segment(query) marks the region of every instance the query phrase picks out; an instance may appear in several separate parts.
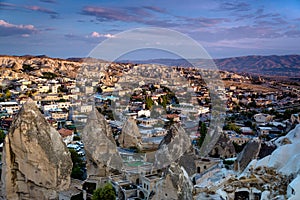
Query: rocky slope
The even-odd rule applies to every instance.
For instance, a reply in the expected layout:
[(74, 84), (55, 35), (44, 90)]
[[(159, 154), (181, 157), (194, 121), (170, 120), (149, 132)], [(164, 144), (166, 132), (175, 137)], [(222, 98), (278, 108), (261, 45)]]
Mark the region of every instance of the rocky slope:
[(105, 119), (105, 117), (96, 110), (93, 110), (90, 114), (87, 123), (82, 132), (82, 138), (85, 145), (86, 156), (87, 160), (87, 172), (88, 176), (107, 176), (112, 174), (117, 173), (122, 169), (122, 159), (117, 150), (117, 147), (114, 140), (112, 135), (112, 131)]
[(193, 185), (189, 178), (187, 173), (184, 168), (175, 163), (172, 163), (169, 168), (164, 179), (160, 182), (156, 184), (155, 193), (153, 197), (150, 199), (155, 200), (178, 200), (176, 199), (188, 200), (193, 199), (193, 195), (192, 193), (193, 189)]
[[(239, 173), (226, 179), (221, 186), (216, 187), (212, 187), (206, 190), (206, 194), (211, 194), (218, 190), (222, 192), (218, 194), (222, 194), (223, 198), (235, 199), (236, 194), (241, 191), (252, 194), (254, 190), (262, 195), (258, 198), (262, 200), (273, 199), (284, 199), (295, 200), (300, 198), (300, 192), (299, 190), (300, 180), (299, 176), (300, 172), (300, 155), (299, 151), (300, 145), (300, 125), (297, 125), (295, 129), (291, 130), (287, 135), (276, 140), (275, 143), (278, 147), (270, 155), (258, 160), (254, 159), (259, 152), (260, 146), (258, 142), (253, 141), (248, 143), (244, 150), (248, 147), (248, 153), (245, 152), (240, 154), (242, 159), (237, 158), (244, 167), (251, 159), (247, 157), (254, 158), (241, 173)], [(293, 184), (294, 194), (291, 193), (290, 184)]]
[(125, 148), (137, 148), (141, 150), (142, 148), (142, 143), (141, 145), (142, 140), (141, 139), (141, 135), (138, 127), (134, 119), (129, 118), (124, 124), (122, 128), (122, 131), (118, 139), (118, 141), (120, 145), (120, 147)]
[(236, 152), (232, 142), (231, 143), (229, 136), (225, 134), (221, 134), (218, 141), (211, 152), (210, 151), (209, 156), (215, 157), (228, 158), (235, 156)]
[(261, 141), (259, 140), (252, 140), (248, 142), (240, 154), (238, 155), (236, 160), (234, 164), (234, 167), (236, 171), (240, 171), (240, 172), (244, 171), (244, 170), (253, 159), (257, 159), (258, 155), (260, 151), (261, 145)]
[(191, 144), (190, 138), (183, 128), (178, 124), (173, 124), (167, 134), (163, 139), (160, 144), (158, 150), (156, 151), (155, 158), (154, 166), (158, 169), (160, 169), (169, 166), (171, 163), (176, 161), (180, 159), (180, 157), (190, 150)]
[[(279, 172), (285, 175), (290, 175), (297, 176), (300, 172), (300, 154), (299, 150), (300, 146), (300, 125), (297, 125), (294, 129), (290, 131), (287, 135), (280, 138), (275, 142), (278, 147), (272, 154), (256, 162), (255, 167), (264, 166), (275, 169)], [(288, 143), (284, 142), (288, 140), (289, 141)]]
[(76, 73), (78, 69), (82, 64), (81, 62), (76, 62), (53, 58), (44, 57), (22, 56), (0, 56), (0, 72), (3, 77), (12, 77), (14, 78), (32, 76), (39, 76), (39, 77), (43, 76), (43, 73), (48, 72), (63, 76), (72, 77), (76, 77)]
[(5, 141), (2, 159), (3, 164), (2, 169), (2, 177), (1, 175), (3, 197), (6, 199), (54, 199), (58, 198), (58, 192), (69, 188), (70, 182), (70, 176), (72, 168), (72, 163), (70, 154), (60, 135), (54, 128), (50, 126), (32, 100), (28, 100), (23, 106), (14, 120)]

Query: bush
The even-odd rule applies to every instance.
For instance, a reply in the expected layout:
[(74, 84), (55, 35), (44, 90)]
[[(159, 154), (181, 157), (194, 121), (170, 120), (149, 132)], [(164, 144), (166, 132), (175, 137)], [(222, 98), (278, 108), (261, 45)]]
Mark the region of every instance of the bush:
[(92, 200), (115, 200), (116, 198), (115, 190), (114, 189), (110, 183), (108, 183), (104, 185), (104, 187), (96, 189), (93, 193)]
[(0, 129), (0, 143), (3, 143), (6, 135), (3, 130)]
[(81, 180), (84, 180), (84, 173), (83, 168), (85, 167), (85, 163), (82, 160), (81, 156), (73, 149), (69, 149), (69, 150), (71, 154), (71, 160), (72, 158), (73, 166), (71, 176), (73, 178)]

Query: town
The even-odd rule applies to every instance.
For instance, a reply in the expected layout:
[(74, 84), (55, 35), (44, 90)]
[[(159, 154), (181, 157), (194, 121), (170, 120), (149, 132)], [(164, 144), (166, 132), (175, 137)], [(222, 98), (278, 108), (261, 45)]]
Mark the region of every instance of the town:
[[(111, 63), (96, 61), (89, 63), (79, 63), (71, 61), (55, 61), (66, 65), (78, 66), (77, 74), (60, 74), (55, 71), (48, 70), (47, 64), (52, 59), (36, 58), (27, 58), (20, 65), (17, 71), (7, 71), (0, 77), (0, 118), (1, 148), (13, 122), (23, 105), (31, 99), (50, 125), (57, 130), (71, 154), (73, 162), (71, 188), (59, 193), (59, 199), (91, 199), (97, 188), (112, 186), (117, 199), (126, 199), (255, 199), (288, 198), (300, 192), (293, 184), (299, 184), (298, 172), (288, 176), (280, 175), (270, 178), (275, 173), (275, 169), (249, 167), (253, 160), (270, 157), (277, 148), (274, 141), (281, 141), (289, 144), (294, 142), (287, 139), (288, 135), (299, 127), (300, 119), (300, 86), (291, 82), (258, 75), (244, 74), (224, 71), (212, 72), (208, 69), (176, 66), (170, 67), (154, 64)], [(212, 119), (219, 115), (220, 121), (224, 120), (216, 142), (206, 155), (202, 153), (212, 126)], [(211, 110), (224, 106), (224, 113), (217, 115)], [(212, 78), (212, 73), (217, 75), (212, 82), (206, 81), (205, 77)], [(245, 169), (254, 170), (248, 177)]]

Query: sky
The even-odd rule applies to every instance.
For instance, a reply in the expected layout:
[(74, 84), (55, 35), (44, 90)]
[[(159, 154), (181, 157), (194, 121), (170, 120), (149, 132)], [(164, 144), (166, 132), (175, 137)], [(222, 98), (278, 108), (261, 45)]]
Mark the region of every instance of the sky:
[[(182, 33), (199, 43), (208, 53), (212, 58), (219, 58), (252, 55), (276, 55), (299, 54), (300, 50), (300, 0), (263, 0), (243, 1), (195, 0), (166, 0), (162, 1), (152, 0), (71, 0), (6, 0), (0, 2), (0, 54), (11, 55), (46, 55), (52, 57), (66, 58), (71, 57), (86, 57), (98, 44), (107, 39), (116, 37), (118, 34), (135, 28), (156, 27), (168, 29)], [(129, 59), (145, 59), (163, 57), (173, 57), (168, 54), (147, 52), (143, 53), (130, 54)]]

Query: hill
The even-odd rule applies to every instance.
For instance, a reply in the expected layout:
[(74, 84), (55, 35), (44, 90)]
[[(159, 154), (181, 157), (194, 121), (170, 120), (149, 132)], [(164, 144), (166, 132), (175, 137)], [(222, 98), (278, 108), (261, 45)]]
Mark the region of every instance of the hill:
[[(281, 76), (296, 77), (300, 77), (300, 55), (287, 55), (279, 56), (275, 55), (267, 56), (262, 56), (253, 55), (249, 56), (236, 57), (219, 59), (214, 59), (216, 66), (221, 70), (228, 71), (232, 71), (242, 73), (246, 73), (263, 75), (268, 76)], [(162, 64), (170, 66), (183, 66), (188, 67), (193, 66), (184, 59), (151, 59), (153, 60), (135, 61), (130, 62), (137, 63), (145, 63), (143, 64), (151, 63), (155, 63)], [(193, 59), (189, 61), (196, 66), (201, 66), (204, 60), (202, 59)]]
[[(0, 55), (0, 71), (3, 77), (23, 77), (28, 75), (41, 76), (46, 73), (52, 73), (61, 76), (75, 77), (80, 67), (86, 62), (95, 64), (100, 63), (107, 63), (107, 61), (91, 58), (71, 58), (67, 59), (51, 58), (44, 55), (36, 56), (27, 55), (23, 56), (12, 56)], [(270, 76), (296, 78), (300, 78), (300, 55), (289, 55), (279, 56), (275, 55), (267, 56), (257, 56), (254, 55), (250, 56), (237, 57), (218, 59), (214, 59), (215, 64), (220, 70), (227, 71), (231, 71), (241, 73), (246, 73), (266, 76)], [(131, 61), (117, 61), (125, 63), (146, 64), (152, 63), (157, 64), (161, 64), (169, 66), (178, 66), (189, 67), (193, 65), (196, 66), (202, 66), (205, 60), (201, 59), (193, 59), (189, 62), (184, 59), (151, 59), (153, 60)]]

